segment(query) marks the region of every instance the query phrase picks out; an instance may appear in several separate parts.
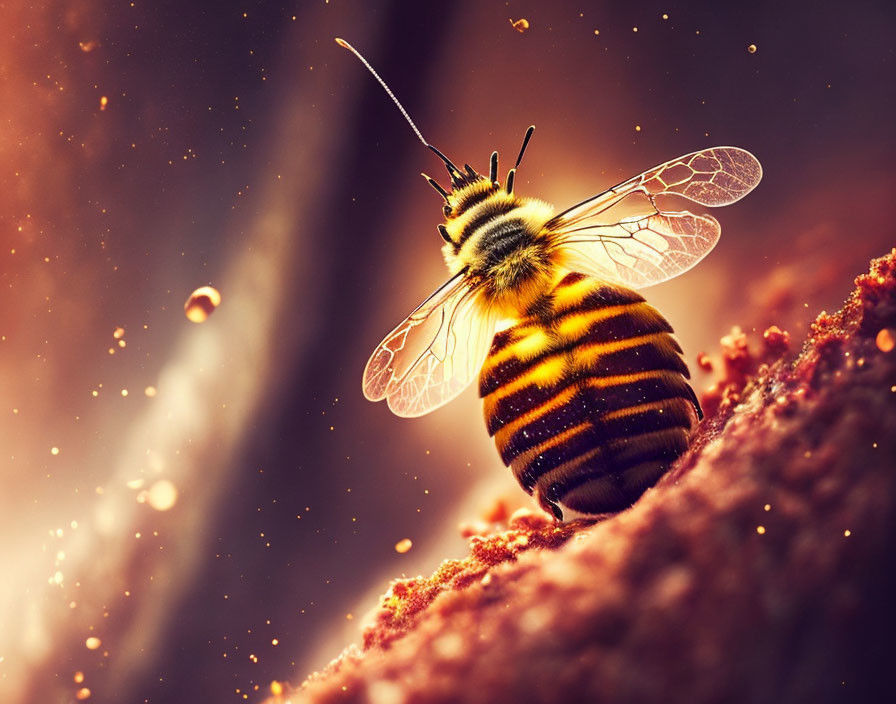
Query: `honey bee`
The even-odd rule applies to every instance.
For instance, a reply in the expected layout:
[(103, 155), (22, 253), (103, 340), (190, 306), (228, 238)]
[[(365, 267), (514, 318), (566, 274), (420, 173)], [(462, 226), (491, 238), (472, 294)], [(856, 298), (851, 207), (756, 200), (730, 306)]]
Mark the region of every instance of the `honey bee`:
[(346, 42), (336, 39), (359, 58), (388, 93), (423, 144), (439, 157), (448, 171), (450, 190), (423, 174), (443, 200), (444, 222), (437, 226), (450, 278), (379, 343), (363, 371), (363, 393), (372, 401), (386, 400), (393, 413), (407, 418), (426, 414), (452, 400), (478, 377), (488, 432), (521, 486), (559, 519), (615, 512), (631, 506), (687, 448), (690, 434), (703, 412), (688, 381), (689, 372), (668, 322), (634, 290), (666, 281), (690, 269), (713, 249), (720, 235), (720, 225), (713, 217), (674, 208), (677, 199), (717, 208), (740, 200), (758, 184), (763, 173), (756, 157), (741, 148), (723, 146), (704, 149), (661, 164), (560, 212), (544, 201), (515, 194), (514, 179), (535, 127), (528, 127), (516, 162), (503, 183), (499, 180), (497, 151), (492, 153), (486, 175), (465, 164), (463, 171), (424, 138), (402, 106), (370, 64)]

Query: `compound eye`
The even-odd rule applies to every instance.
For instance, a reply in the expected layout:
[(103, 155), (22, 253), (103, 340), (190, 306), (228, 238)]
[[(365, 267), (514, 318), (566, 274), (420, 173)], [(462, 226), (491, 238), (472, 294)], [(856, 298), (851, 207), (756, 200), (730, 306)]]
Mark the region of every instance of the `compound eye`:
[(443, 212), (446, 218), (447, 217), (451, 217), (453, 210), (450, 205), (446, 204), (443, 208)]

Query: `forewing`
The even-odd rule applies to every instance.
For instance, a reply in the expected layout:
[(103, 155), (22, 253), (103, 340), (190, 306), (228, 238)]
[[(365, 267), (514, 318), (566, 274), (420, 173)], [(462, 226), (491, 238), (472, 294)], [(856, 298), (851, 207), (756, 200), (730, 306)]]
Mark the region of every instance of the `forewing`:
[(761, 181), (762, 171), (760, 163), (750, 152), (736, 147), (715, 147), (685, 155), (653, 168), (598, 195), (588, 199), (557, 215), (548, 225), (553, 229), (565, 229), (601, 215), (630, 195), (640, 193), (651, 199), (660, 195), (673, 195), (682, 197), (705, 206), (716, 207), (732, 204), (747, 194)]
[(664, 193), (676, 194), (702, 205), (713, 207), (728, 205), (747, 195), (761, 181), (762, 171), (760, 163), (750, 152), (736, 147), (715, 147), (683, 156), (654, 168), (630, 181), (636, 188), (643, 188), (646, 193), (653, 195)]
[[(715, 246), (720, 234), (720, 225), (713, 217), (661, 208), (659, 204), (680, 197), (707, 206), (724, 206), (739, 200), (757, 185), (763, 173), (757, 159), (747, 151), (733, 147), (714, 147), (669, 161), (560, 213), (547, 224), (564, 254), (568, 268), (639, 288), (653, 285), (674, 277), (691, 268)], [(634, 209), (638, 214), (619, 219), (620, 210), (630, 213)]]
[(454, 398), (475, 379), (485, 359), (494, 333), (495, 323), (494, 317), (483, 311), (476, 288), (459, 274), (438, 290), (386, 337), (371, 355), (364, 372), (363, 385), (365, 397), (374, 401), (386, 399), (391, 410), (399, 416), (410, 417), (424, 415)]
[(691, 268), (715, 246), (721, 231), (719, 223), (711, 216), (695, 215), (686, 211), (661, 213), (626, 219), (611, 225), (597, 225), (570, 231), (562, 241), (565, 264), (569, 269), (636, 288), (646, 287), (669, 279)]

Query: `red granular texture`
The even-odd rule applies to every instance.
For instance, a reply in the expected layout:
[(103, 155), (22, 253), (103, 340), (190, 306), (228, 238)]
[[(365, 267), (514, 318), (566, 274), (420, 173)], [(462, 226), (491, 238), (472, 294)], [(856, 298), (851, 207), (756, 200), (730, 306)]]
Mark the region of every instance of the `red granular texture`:
[[(556, 527), (533, 514), (502, 533), (472, 541), (468, 559), (447, 562), (431, 578), (395, 582), (365, 640), (365, 650), (352, 649), (290, 694), (290, 702), (371, 702), (378, 704), (470, 702), (663, 702), (697, 704), (723, 702), (874, 702), (891, 700), (896, 540), (896, 369), (896, 354), (880, 351), (873, 340), (881, 328), (896, 328), (896, 249), (856, 280), (856, 289), (840, 313), (818, 316), (797, 360), (733, 367), (746, 377), (737, 402), (729, 396), (712, 419), (700, 426), (693, 446), (670, 472), (630, 509), (598, 523)], [(735, 340), (732, 362), (744, 359)]]
[(365, 649), (375, 646), (384, 646), (407, 631), (421, 611), (425, 610), (435, 598), (444, 592), (463, 589), (483, 579), (490, 569), (500, 564), (514, 561), (527, 550), (556, 548), (565, 542), (579, 529), (592, 523), (583, 521), (558, 524), (542, 513), (522, 509), (511, 516), (509, 530), (486, 536), (475, 536), (470, 539), (470, 556), (464, 559), (446, 560), (430, 578), (396, 579), (382, 599), (373, 624), (364, 631), (363, 644)]
[[(773, 325), (763, 332), (761, 346), (751, 346), (747, 335), (739, 328), (734, 328), (731, 333), (720, 340), (721, 354), (723, 363), (721, 377), (701, 395), (701, 405), (706, 418), (712, 418), (722, 411), (729, 412), (741, 401), (742, 392), (751, 380), (755, 378), (763, 365), (768, 365), (787, 356), (790, 345), (790, 337), (788, 333)], [(698, 355), (698, 366), (711, 371), (712, 366), (705, 354)]]
[(779, 357), (786, 353), (789, 349), (790, 336), (788, 332), (781, 330), (778, 326), (774, 325), (766, 329), (763, 334), (764, 350), (766, 356), (775, 357)]

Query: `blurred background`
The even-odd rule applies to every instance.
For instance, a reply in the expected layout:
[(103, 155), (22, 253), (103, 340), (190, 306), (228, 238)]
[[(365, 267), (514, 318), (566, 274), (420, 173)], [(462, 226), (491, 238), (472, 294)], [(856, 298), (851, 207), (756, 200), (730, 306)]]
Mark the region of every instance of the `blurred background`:
[[(517, 191), (564, 207), (679, 154), (719, 144), (748, 148), (764, 163), (765, 179), (748, 199), (714, 213), (724, 226), (721, 242), (700, 267), (646, 294), (674, 325), (690, 363), (738, 324), (752, 335), (775, 323), (800, 340), (820, 309), (836, 310), (869, 260), (893, 247), (896, 74), (893, 52), (896, 12), (890, 3), (718, 2), (419, 2), (87, 0), (78, 3), (9, 1), (0, 6), (0, 444), (0, 699), (4, 702), (118, 702), (259, 701), (276, 681), (298, 683), (352, 640), (390, 578), (431, 572), (443, 558), (464, 554), (457, 522), (475, 519), (498, 495), (526, 503), (485, 432), (475, 389), (424, 419), (402, 420), (360, 395), (361, 370), (378, 341), (447, 277), (439, 250), (440, 200), (418, 173), (441, 175), (439, 162), (421, 145), (377, 84), (332, 38), (346, 37), (378, 68), (428, 138), (451, 158), (483, 170), (494, 148), (509, 167), (529, 123), (539, 126), (517, 179)], [(219, 289), (223, 302), (204, 324), (188, 322), (182, 306), (192, 291), (206, 284)], [(713, 380), (694, 369), (698, 392)], [(414, 546), (402, 554), (394, 546), (405, 538)]]

